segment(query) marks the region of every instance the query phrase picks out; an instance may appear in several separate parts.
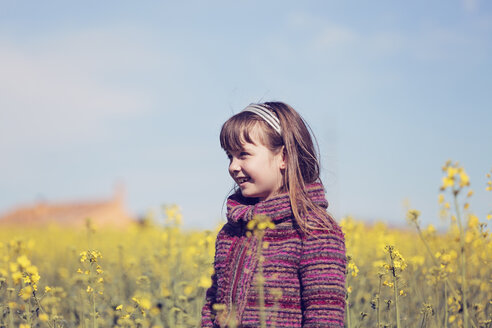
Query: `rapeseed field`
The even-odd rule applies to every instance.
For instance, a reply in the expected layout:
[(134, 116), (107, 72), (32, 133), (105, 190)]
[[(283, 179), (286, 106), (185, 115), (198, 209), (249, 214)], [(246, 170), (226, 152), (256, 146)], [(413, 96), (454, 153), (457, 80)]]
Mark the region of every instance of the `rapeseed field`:
[[(151, 217), (125, 230), (96, 229), (88, 219), (85, 231), (73, 230), (54, 226), (37, 229), (8, 228), (0, 230), (0, 327), (198, 327), (205, 293), (211, 282), (215, 237), (220, 227), (213, 231), (191, 231), (180, 228), (182, 219), (178, 206), (166, 206), (161, 209), (166, 219), (166, 225), (155, 225)], [(420, 212), (415, 208), (407, 212), (408, 229), (391, 228), (382, 223), (369, 225), (349, 217), (339, 220), (346, 236), (347, 255), (349, 260), (347, 270), (347, 327), (492, 327), (492, 240), (487, 224), (492, 217), (492, 211), (484, 218), (477, 217), (471, 210), (473, 195), (468, 176), (460, 164), (449, 161), (443, 166), (443, 180), (437, 200), (441, 206), (441, 217), (449, 223), (447, 231), (439, 232), (431, 225), (423, 227), (419, 220)], [(272, 227), (266, 218), (261, 217), (249, 226), (255, 235), (262, 239), (262, 231)], [(491, 172), (486, 175), (485, 189), (492, 191)]]

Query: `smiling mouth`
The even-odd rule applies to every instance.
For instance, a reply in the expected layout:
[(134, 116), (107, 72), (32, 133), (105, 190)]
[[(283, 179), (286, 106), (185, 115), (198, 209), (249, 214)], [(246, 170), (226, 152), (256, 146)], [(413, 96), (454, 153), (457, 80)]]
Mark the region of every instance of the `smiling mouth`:
[(249, 177), (240, 177), (242, 178), (237, 178), (236, 180), (238, 184), (242, 184), (251, 180), (250, 179)]

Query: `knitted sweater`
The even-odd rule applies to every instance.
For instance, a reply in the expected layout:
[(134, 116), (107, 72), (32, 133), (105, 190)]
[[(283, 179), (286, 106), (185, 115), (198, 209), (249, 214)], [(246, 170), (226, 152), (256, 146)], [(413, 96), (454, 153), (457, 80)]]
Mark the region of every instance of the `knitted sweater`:
[[(202, 310), (202, 327), (228, 327), (235, 321), (239, 327), (259, 327), (260, 321), (259, 291), (257, 287), (258, 261), (257, 255), (258, 237), (246, 235), (246, 223), (256, 215), (261, 214), (269, 216), (275, 225), (275, 229), (266, 229), (263, 241), (268, 246), (262, 250), (263, 257), (264, 297), (267, 327), (344, 327), (345, 293), (345, 277), (346, 261), (344, 236), (339, 226), (331, 219), (332, 229), (313, 230), (311, 235), (301, 233), (292, 213), (289, 196), (285, 193), (264, 201), (254, 203), (238, 194), (229, 197), (227, 204), (227, 222), (217, 235), (214, 267), (215, 271), (212, 277), (212, 286), (207, 290), (205, 304)], [(326, 210), (328, 204), (325, 198), (323, 186), (318, 183), (307, 185), (308, 194), (315, 204)], [(212, 304), (220, 304), (223, 310), (214, 308)], [(312, 213), (308, 219), (313, 217)]]

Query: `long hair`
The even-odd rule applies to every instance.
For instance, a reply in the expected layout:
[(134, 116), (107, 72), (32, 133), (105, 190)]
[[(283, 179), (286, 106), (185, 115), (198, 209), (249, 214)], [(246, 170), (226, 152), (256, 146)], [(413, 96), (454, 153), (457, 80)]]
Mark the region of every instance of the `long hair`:
[[(282, 102), (267, 102), (258, 105), (268, 108), (277, 116), (280, 122), (281, 134), (278, 133), (257, 114), (246, 111), (240, 112), (230, 118), (223, 124), (220, 135), (220, 145), (226, 151), (236, 151), (241, 149), (244, 143), (252, 143), (251, 133), (255, 127), (260, 127), (259, 141), (273, 153), (277, 154), (284, 148), (286, 163), (286, 167), (280, 192), (288, 192), (292, 210), (295, 219), (302, 232), (307, 233), (314, 229), (332, 228), (334, 223), (333, 219), (324, 209), (319, 207), (309, 198), (305, 185), (317, 182), (321, 183), (320, 172), (319, 155), (314, 143), (316, 140), (308, 125), (298, 113), (290, 106)], [(313, 221), (309, 223), (307, 219), (310, 212), (316, 214), (311, 216)]]

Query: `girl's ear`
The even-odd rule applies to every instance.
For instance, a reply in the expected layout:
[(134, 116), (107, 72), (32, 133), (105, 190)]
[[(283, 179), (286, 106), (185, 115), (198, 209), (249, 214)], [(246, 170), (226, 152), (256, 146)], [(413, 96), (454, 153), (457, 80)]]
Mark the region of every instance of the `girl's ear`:
[(282, 150), (281, 151), (282, 155), (280, 165), (280, 169), (285, 169), (286, 167), (286, 161), (287, 157), (286, 150), (285, 146), (282, 146)]

